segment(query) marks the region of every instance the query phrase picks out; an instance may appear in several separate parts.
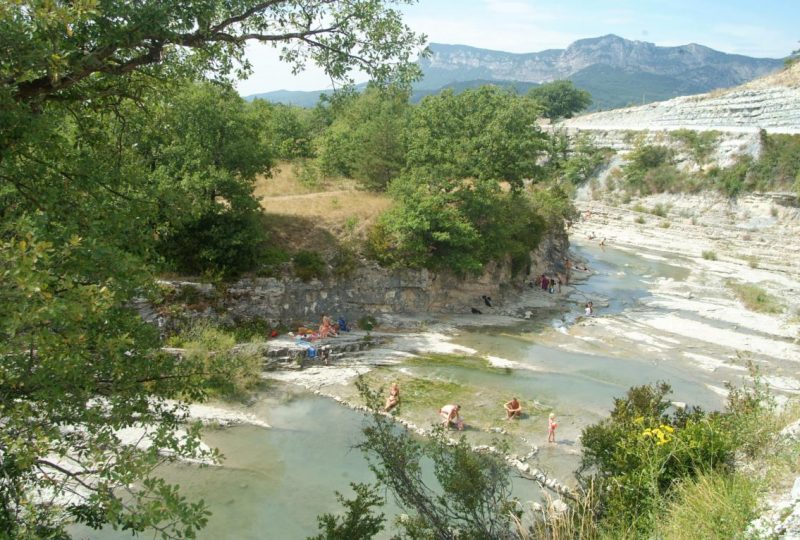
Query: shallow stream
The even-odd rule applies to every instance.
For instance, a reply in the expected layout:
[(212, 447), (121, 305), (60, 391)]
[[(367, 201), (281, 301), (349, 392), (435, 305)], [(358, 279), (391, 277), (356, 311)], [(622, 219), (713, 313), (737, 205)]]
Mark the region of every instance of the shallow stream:
[[(495, 370), (443, 365), (401, 365), (381, 369), (398, 370), (416, 377), (455, 382), (477, 388), (475, 404), (462, 403), (465, 419), (470, 422), (470, 407), (487, 407), (502, 428), (512, 424), (503, 422), (502, 404), (495, 397), (517, 395), (530, 413), (508, 430), (515, 436), (523, 437), (540, 448), (536, 465), (566, 482), (579, 461), (579, 435), (582, 428), (606, 415), (614, 397), (623, 395), (630, 386), (664, 380), (673, 386), (673, 399), (712, 408), (721, 406), (721, 397), (707, 388), (704, 374), (687, 370), (681, 362), (622, 357), (609, 345), (599, 341), (593, 354), (573, 353), (563, 347), (548, 345), (554, 341), (541, 337), (575, 321), (585, 299), (596, 299), (597, 316), (626, 316), (648, 292), (648, 284), (658, 278), (684, 279), (687, 270), (658, 258), (593, 246), (572, 246), (587, 261), (593, 275), (575, 286), (573, 312), (561, 313), (504, 327), (471, 327), (454, 336), (454, 343), (477, 351), (476, 355), (498, 357), (515, 363), (515, 368)], [(167, 480), (180, 484), (187, 495), (205, 500), (214, 514), (199, 538), (272, 539), (304, 538), (317, 532), (316, 515), (341, 510), (333, 493), (338, 490), (350, 495), (349, 483), (373, 481), (364, 458), (354, 446), (359, 440), (364, 416), (324, 398), (305, 394), (283, 401), (264, 397), (253, 412), (274, 427), (267, 429), (245, 426), (208, 431), (203, 438), (226, 456), (222, 466), (201, 468), (190, 465), (171, 465), (162, 471)], [(131, 538), (128, 533), (75, 529), (71, 531), (76, 538), (108, 539)], [(556, 445), (546, 444), (546, 417), (550, 410), (560, 419)], [(537, 492), (530, 482), (516, 480), (515, 493), (523, 500), (531, 499)], [(398, 510), (389, 496), (386, 515), (396, 515)], [(433, 410), (429, 422), (437, 420)]]

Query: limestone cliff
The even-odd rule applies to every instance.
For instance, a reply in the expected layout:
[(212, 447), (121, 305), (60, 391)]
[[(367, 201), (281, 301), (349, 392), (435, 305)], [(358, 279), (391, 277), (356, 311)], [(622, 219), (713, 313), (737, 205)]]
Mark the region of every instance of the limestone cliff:
[(790, 68), (737, 87), (693, 96), (686, 96), (651, 104), (583, 115), (563, 122), (564, 127), (571, 130), (613, 131), (628, 130), (674, 130), (684, 128), (696, 130), (714, 130), (732, 133), (739, 132), (756, 132), (761, 129), (774, 133), (800, 133), (800, 62)]
[(257, 319), (287, 322), (293, 320), (317, 320), (324, 312), (354, 320), (364, 315), (375, 315), (397, 313), (469, 313), (472, 307), (486, 310), (482, 296), (492, 297), (494, 306), (502, 306), (504, 302), (513, 298), (532, 276), (545, 272), (562, 271), (559, 266), (568, 248), (568, 238), (562, 230), (545, 237), (531, 256), (532, 264), (528, 275), (512, 275), (510, 260), (490, 263), (481, 276), (463, 277), (444, 272), (437, 273), (425, 269), (389, 270), (372, 263), (364, 263), (349, 277), (344, 279), (328, 278), (306, 282), (293, 277), (267, 278), (251, 277), (243, 278), (224, 288), (216, 288), (208, 284), (174, 280), (161, 282), (177, 287), (191, 287), (214, 299), (214, 308), (207, 308), (207, 316), (226, 316), (236, 320)]

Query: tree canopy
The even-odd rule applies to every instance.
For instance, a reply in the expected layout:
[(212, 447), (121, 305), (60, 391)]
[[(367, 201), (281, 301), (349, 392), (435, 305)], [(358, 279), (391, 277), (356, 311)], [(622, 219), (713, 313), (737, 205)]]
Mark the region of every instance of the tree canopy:
[(568, 80), (560, 80), (543, 84), (530, 90), (528, 96), (536, 101), (543, 107), (543, 116), (553, 121), (562, 118), (570, 118), (575, 114), (587, 108), (592, 102), (590, 93), (575, 87), (573, 82)]
[[(408, 81), (418, 69), (409, 61), (422, 42), (402, 22), (395, 2), (378, 0), (158, 1), (87, 0), (65, 1), (24, 0), (0, 5), (0, 293), (0, 530), (0, 536), (19, 538), (61, 538), (69, 521), (136, 531), (154, 529), (164, 537), (191, 536), (206, 522), (207, 511), (202, 503), (189, 501), (154, 473), (159, 462), (187, 457), (213, 459), (217, 456), (199, 445), (198, 426), (184, 425), (185, 409), (170, 399), (203, 399), (209, 376), (222, 377), (228, 366), (173, 357), (160, 352), (157, 331), (143, 321), (134, 306), (153, 292), (152, 265), (176, 236), (210, 228), (227, 237), (231, 218), (237, 232), (255, 207), (250, 187), (254, 175), (269, 168), (272, 144), (257, 133), (258, 116), (225, 86), (230, 78), (248, 71), (243, 45), (251, 39), (275, 45), (297, 70), (308, 60), (321, 65), (334, 79), (346, 81), (355, 67), (380, 80)], [(195, 262), (231, 255), (223, 250)], [(216, 85), (192, 83), (210, 78)]]

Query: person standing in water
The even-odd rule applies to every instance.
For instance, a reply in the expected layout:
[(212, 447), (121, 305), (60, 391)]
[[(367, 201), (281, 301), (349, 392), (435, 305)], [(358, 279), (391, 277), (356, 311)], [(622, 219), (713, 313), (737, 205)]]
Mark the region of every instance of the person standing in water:
[(558, 425), (556, 421), (555, 415), (554, 413), (550, 413), (548, 421), (548, 443), (556, 443), (555, 436), (556, 429)]

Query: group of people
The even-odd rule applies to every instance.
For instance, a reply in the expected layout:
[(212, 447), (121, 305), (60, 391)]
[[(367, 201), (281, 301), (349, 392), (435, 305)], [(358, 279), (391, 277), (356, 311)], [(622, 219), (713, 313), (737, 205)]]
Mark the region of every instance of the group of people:
[(561, 287), (563, 282), (560, 276), (550, 276), (543, 274), (536, 278), (535, 282), (531, 282), (531, 286), (541, 287), (541, 289), (550, 293), (561, 292)]
[[(443, 426), (447, 428), (454, 427), (461, 432), (464, 428), (464, 422), (460, 415), (461, 406), (458, 404), (448, 404), (439, 409), (439, 414)], [(522, 413), (522, 407), (517, 397), (514, 397), (503, 405), (506, 412), (506, 420), (519, 419)], [(400, 392), (398, 383), (392, 383), (384, 407), (384, 411), (389, 412), (400, 404)], [(555, 432), (558, 425), (556, 421), (554, 413), (550, 413), (548, 420), (548, 442), (555, 442)]]

